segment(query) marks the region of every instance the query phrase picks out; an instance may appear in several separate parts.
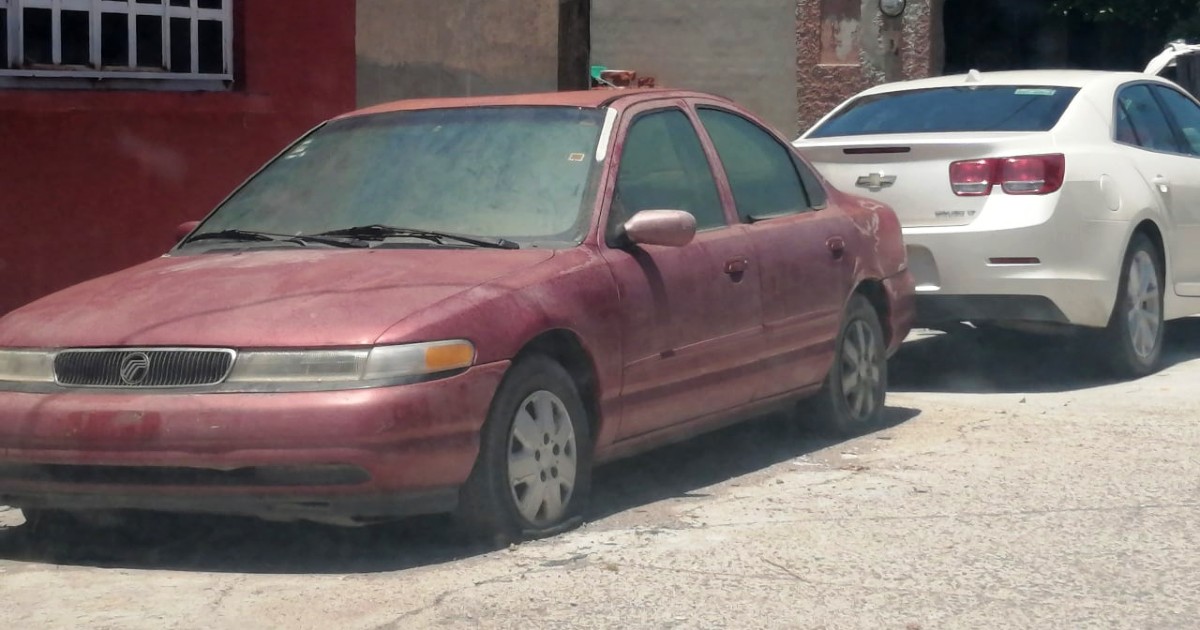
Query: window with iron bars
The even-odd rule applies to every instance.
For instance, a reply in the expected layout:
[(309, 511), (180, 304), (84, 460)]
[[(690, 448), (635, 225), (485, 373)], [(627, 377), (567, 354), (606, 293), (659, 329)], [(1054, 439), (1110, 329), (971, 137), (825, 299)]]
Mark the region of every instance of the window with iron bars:
[(0, 0), (0, 86), (26, 81), (73, 80), (83, 78), (113, 80), (124, 83), (150, 79), (155, 86), (203, 89), (224, 89), (232, 80), (233, 26), (231, 0)]

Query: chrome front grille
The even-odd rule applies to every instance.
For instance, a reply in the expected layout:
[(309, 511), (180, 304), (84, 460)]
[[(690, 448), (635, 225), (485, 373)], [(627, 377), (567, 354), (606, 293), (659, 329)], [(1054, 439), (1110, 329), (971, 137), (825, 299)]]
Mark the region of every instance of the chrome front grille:
[(117, 348), (111, 349), (66, 350), (58, 353), (54, 362), (57, 383), (63, 386), (99, 388), (166, 388), (207, 386), (219, 384), (227, 377), (236, 353), (228, 349), (209, 349)]

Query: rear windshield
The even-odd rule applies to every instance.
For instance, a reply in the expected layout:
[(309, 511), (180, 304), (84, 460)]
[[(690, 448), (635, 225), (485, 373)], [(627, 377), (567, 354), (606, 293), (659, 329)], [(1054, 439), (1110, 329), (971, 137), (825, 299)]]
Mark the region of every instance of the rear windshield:
[(949, 87), (897, 92), (867, 96), (858, 99), (809, 134), (809, 138), (879, 134), (1010, 131), (1023, 132), (1048, 131), (1054, 127), (1078, 91), (1077, 88), (1039, 86), (988, 86), (984, 87)]

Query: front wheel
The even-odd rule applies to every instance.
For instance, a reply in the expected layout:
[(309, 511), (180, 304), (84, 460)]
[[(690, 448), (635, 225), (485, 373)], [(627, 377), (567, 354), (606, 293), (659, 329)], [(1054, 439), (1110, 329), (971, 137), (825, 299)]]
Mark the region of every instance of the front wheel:
[(888, 379), (885, 338), (878, 314), (867, 298), (855, 294), (848, 305), (835, 346), (835, 358), (822, 389), (803, 409), (811, 412), (820, 430), (838, 436), (851, 436), (863, 434), (878, 427), (882, 422)]
[(1150, 374), (1158, 368), (1161, 360), (1165, 328), (1163, 284), (1165, 275), (1160, 263), (1161, 258), (1157, 248), (1146, 236), (1137, 233), (1132, 240), (1124, 259), (1116, 303), (1108, 327), (1104, 330), (1105, 341), (1103, 347), (1108, 366), (1115, 375), (1127, 378), (1136, 378)]
[(459, 522), (470, 536), (502, 544), (515, 540), (552, 535), (578, 525), (590, 491), (591, 455), (590, 425), (580, 396), (571, 375), (560, 365), (545, 356), (531, 356), (520, 360), (513, 366), (499, 388), (482, 431), (479, 457), (470, 477), (460, 493)]

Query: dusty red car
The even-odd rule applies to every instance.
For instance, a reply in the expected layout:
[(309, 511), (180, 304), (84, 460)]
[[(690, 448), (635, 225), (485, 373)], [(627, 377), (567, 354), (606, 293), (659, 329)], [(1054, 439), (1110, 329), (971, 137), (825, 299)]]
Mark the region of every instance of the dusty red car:
[(472, 532), (510, 537), (545, 535), (578, 522), (587, 499), (592, 466), (815, 395), (819, 418), (837, 431), (863, 431), (879, 421), (886, 391), (886, 357), (906, 337), (913, 314), (912, 286), (896, 217), (884, 206), (830, 189), (777, 133), (727, 99), (691, 92), (629, 90), (396, 103), (353, 113), (324, 124), (278, 156), (158, 259), (44, 298), (0, 319), (0, 503), (20, 507), (33, 522), (63, 522), (93, 509), (209, 512), (354, 524), (418, 513), (455, 511)]

